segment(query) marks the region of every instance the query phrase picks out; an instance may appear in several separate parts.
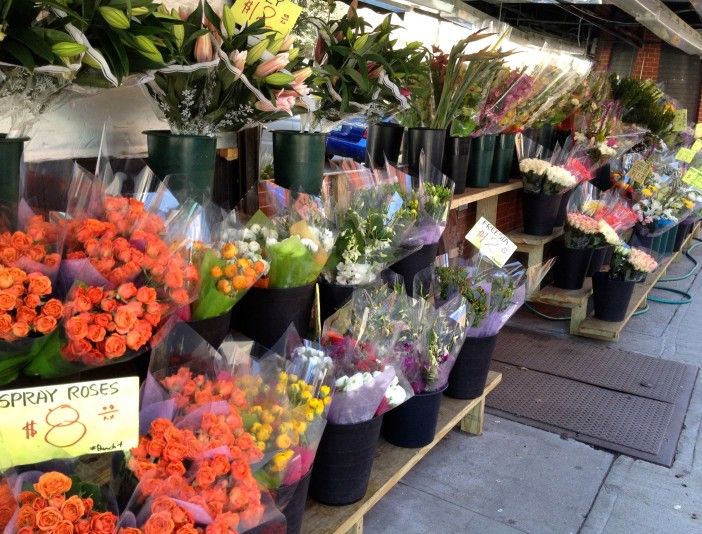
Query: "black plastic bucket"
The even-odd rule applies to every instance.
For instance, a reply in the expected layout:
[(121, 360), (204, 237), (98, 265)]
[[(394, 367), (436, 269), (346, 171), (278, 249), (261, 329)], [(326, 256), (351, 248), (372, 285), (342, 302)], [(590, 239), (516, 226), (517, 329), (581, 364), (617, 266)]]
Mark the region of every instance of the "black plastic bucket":
[(684, 241), (690, 234), (694, 225), (694, 219), (687, 219), (679, 223), (673, 250), (674, 252), (678, 252), (681, 248)]
[(611, 246), (601, 246), (603, 247), (598, 247), (592, 250), (592, 255), (586, 273), (586, 277), (590, 277), (601, 270), (608, 252), (611, 248)]
[(16, 224), (16, 212), (19, 202), (20, 197), (23, 193), (20, 189), (20, 168), (24, 147), (24, 143), (29, 139), (25, 137), (19, 138), (7, 138), (5, 134), (0, 134), (0, 200), (9, 208), (7, 213), (1, 214), (8, 218), (11, 225)]
[(382, 429), (382, 435), (391, 444), (405, 448), (418, 448), (426, 446), (434, 440), (438, 419), (442, 395), (446, 387), (434, 392), (417, 394), (385, 414)]
[(509, 134), (503, 133), (498, 137), (494, 153), (494, 157), (492, 173), (490, 181), (494, 183), (508, 183), (512, 168), (513, 159), (515, 154), (515, 142), (516, 134)]
[(438, 169), (442, 168), (446, 130), (442, 129), (420, 128), (410, 128), (406, 131), (404, 154), (404, 161), (409, 167), (410, 172), (416, 175), (419, 169), (420, 155), (423, 149), (430, 165)]
[(601, 320), (611, 322), (619, 322), (625, 319), (636, 282), (632, 281), (611, 280), (607, 272), (595, 273), (592, 278), (593, 286), (593, 300), (595, 317)]
[(454, 194), (460, 194), (465, 191), (467, 174), (470, 158), (470, 150), (472, 138), (468, 137), (447, 137), (445, 144), (443, 163), (443, 173), (453, 181), (455, 185)]
[(361, 286), (338, 284), (328, 282), (320, 277), (319, 284), (320, 306), (320, 318), (322, 323), (342, 307), (350, 300), (354, 290), (368, 286)]
[(563, 247), (557, 257), (554, 268), (554, 285), (559, 288), (563, 289), (574, 290), (581, 289), (583, 285), (593, 251), (592, 248), (577, 249), (575, 248)]
[(312, 473), (309, 494), (318, 502), (329, 505), (347, 505), (358, 501), (364, 497), (369, 481), (382, 423), (383, 416), (378, 416), (370, 420), (355, 424), (341, 425), (327, 423), (319, 445)]
[(449, 381), (445, 394), (450, 397), (460, 399), (473, 399), (482, 395), (485, 387), (492, 357), (496, 343), (497, 335), (483, 337), (470, 337), (466, 338), (449, 377)]
[[(302, 522), (312, 473), (312, 469), (293, 487), (289, 487), (281, 486), (277, 492), (279, 496), (284, 504), (281, 510), (286, 520), (287, 529), (285, 534), (298, 534), (301, 530)], [(275, 499), (277, 504), (279, 499)], [(292, 490), (292, 495), (289, 494)]]
[(188, 321), (188, 325), (213, 347), (218, 348), (231, 330), (231, 311), (216, 317), (194, 321)]
[(401, 260), (391, 265), (389, 269), (403, 277), (405, 286), (408, 296), (413, 296), (413, 289), (414, 279), (417, 273), (433, 264), (436, 258), (439, 244), (437, 243), (425, 245)]
[(384, 167), (387, 159), (390, 163), (395, 163), (398, 161), (405, 129), (400, 125), (389, 123), (377, 123), (372, 124), (368, 127), (367, 146), (367, 162), (376, 167)]
[(594, 178), (590, 181), (593, 185), (602, 191), (606, 191), (612, 187), (611, 176), (611, 167), (609, 163), (607, 163), (599, 168), (596, 172)]
[(315, 295), (315, 284), (291, 288), (251, 288), (232, 309), (232, 329), (261, 344), (265, 347), (270, 348), (281, 338), (291, 323), (295, 325), (297, 332), (304, 337), (308, 329), (312, 307)]
[(522, 209), (524, 233), (529, 235), (546, 236), (552, 234), (561, 200), (561, 195), (551, 195), (523, 192), (522, 197)]
[(554, 224), (554, 227), (560, 227), (564, 226), (566, 220), (567, 214), (567, 206), (570, 198), (572, 194), (573, 190), (572, 189), (565, 192), (561, 195), (561, 199), (556, 217)]
[(492, 174), (495, 147), (497, 135), (484, 135), (473, 138), (471, 145), (470, 159), (467, 178), (467, 187), (484, 188), (489, 186)]

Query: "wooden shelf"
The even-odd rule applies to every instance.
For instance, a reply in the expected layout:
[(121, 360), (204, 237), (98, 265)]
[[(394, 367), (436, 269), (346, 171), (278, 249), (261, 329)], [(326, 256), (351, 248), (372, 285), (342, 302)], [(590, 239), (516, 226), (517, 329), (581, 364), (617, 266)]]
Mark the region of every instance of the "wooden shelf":
[(542, 247), (562, 236), (564, 232), (562, 227), (554, 229), (553, 233), (547, 236), (537, 236), (523, 233), (522, 231), (513, 231), (508, 233), (507, 237), (518, 246), (518, 251), (521, 245), (526, 250), (532, 247)]
[(442, 400), (436, 434), (434, 441), (421, 449), (411, 449), (396, 447), (381, 439), (376, 454), (366, 495), (361, 501), (347, 506), (334, 507), (324, 505), (308, 500), (303, 518), (302, 533), (307, 534), (332, 534), (362, 533), (363, 516), (392, 489), (409, 470), (415, 465), (449, 432), (460, 423), (462, 430), (474, 434), (481, 434), (482, 430), (485, 396), (499, 384), (502, 378), (501, 374), (490, 370), (485, 389), (481, 397), (467, 401), (455, 399), (444, 396)]
[(659, 262), (659, 267), (653, 272), (648, 274), (645, 281), (637, 284), (636, 285), (624, 320), (619, 322), (610, 322), (597, 319), (594, 316), (586, 318), (580, 325), (577, 334), (581, 336), (608, 341), (617, 341), (621, 332), (633, 315), (642, 305), (646, 300), (650, 291), (653, 287), (665, 273), (672, 262), (678, 259), (696, 234), (700, 227), (699, 222), (683, 243), (679, 251), (670, 256), (665, 258)]
[(581, 289), (571, 290), (558, 288), (552, 285), (542, 288), (538, 293), (534, 295), (533, 300), (545, 304), (570, 308), (576, 306), (580, 306), (584, 301), (586, 305), (592, 293), (592, 283), (591, 278), (587, 277)]
[(454, 196), (450, 206), (453, 209), (457, 208), (508, 192), (520, 189), (524, 186), (521, 180), (513, 180), (503, 184), (491, 184), (486, 188), (466, 188), (465, 192)]

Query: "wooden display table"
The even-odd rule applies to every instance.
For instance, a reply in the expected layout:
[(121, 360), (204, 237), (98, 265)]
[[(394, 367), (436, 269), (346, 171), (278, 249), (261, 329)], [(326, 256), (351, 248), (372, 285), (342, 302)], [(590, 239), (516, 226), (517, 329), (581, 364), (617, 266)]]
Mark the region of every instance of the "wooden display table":
[(501, 382), (502, 374), (490, 370), (485, 389), (481, 397), (467, 401), (454, 399), (444, 396), (442, 400), (435, 439), (431, 444), (419, 449), (409, 449), (392, 446), (381, 438), (376, 454), (366, 495), (361, 501), (347, 506), (332, 507), (324, 505), (308, 500), (303, 518), (302, 533), (307, 534), (361, 534), (363, 530), (363, 516), (399, 482), (402, 477), (415, 465), (450, 431), (459, 424), (464, 432), (476, 435), (481, 435), (483, 428), (485, 397)]
[(570, 290), (558, 288), (552, 285), (543, 288), (530, 297), (531, 301), (564, 308), (569, 308), (571, 311), (569, 331), (571, 335), (578, 335), (580, 332), (580, 327), (583, 322), (588, 316), (588, 305), (590, 297), (592, 294), (592, 280), (588, 276), (585, 280), (582, 288), (577, 290)]

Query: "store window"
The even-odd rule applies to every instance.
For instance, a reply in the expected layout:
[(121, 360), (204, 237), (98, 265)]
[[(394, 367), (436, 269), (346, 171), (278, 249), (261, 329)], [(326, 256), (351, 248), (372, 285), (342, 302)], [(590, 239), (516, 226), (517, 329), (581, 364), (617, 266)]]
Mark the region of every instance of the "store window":
[(636, 57), (637, 49), (625, 43), (614, 43), (612, 47), (612, 52), (609, 67), (609, 71), (624, 77), (630, 76), (633, 65)]

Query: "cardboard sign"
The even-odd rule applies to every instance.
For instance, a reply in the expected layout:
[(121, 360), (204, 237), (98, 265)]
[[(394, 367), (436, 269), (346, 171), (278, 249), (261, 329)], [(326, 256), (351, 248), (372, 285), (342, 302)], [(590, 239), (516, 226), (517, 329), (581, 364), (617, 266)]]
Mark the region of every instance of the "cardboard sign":
[(634, 182), (639, 183), (643, 183), (650, 176), (652, 172), (652, 165), (644, 160), (636, 160), (633, 164), (627, 173), (627, 176)]
[(672, 128), (674, 132), (679, 132), (684, 131), (687, 127), (687, 109), (680, 109), (675, 111), (675, 116), (673, 122), (673, 128)]
[(682, 178), (683, 182), (684, 182), (701, 191), (702, 191), (702, 170), (695, 168), (689, 168), (683, 176)]
[(240, 25), (250, 24), (260, 19), (265, 18), (265, 26), (270, 29), (285, 35), (289, 33), (293, 28), (302, 10), (300, 6), (288, 0), (236, 0), (233, 6), (232, 12), (236, 23)]
[(697, 139), (690, 148), (694, 153), (700, 152), (701, 149), (702, 151), (702, 139)]
[(675, 159), (688, 164), (692, 162), (696, 154), (695, 152), (688, 148), (680, 148), (676, 154)]
[(139, 430), (139, 377), (127, 377), (105, 380), (11, 390), (0, 392), (0, 418), (2, 422), (0, 429), (0, 472), (15, 465), (24, 465), (53, 459), (77, 457), (81, 455), (129, 449), (138, 446)]
[(695, 125), (695, 129), (694, 136), (696, 139), (702, 138), (702, 123), (698, 123)]
[(499, 267), (503, 267), (518, 247), (493, 225), (482, 216), (472, 229), (466, 234), (465, 238), (479, 250), (481, 254), (488, 258)]

